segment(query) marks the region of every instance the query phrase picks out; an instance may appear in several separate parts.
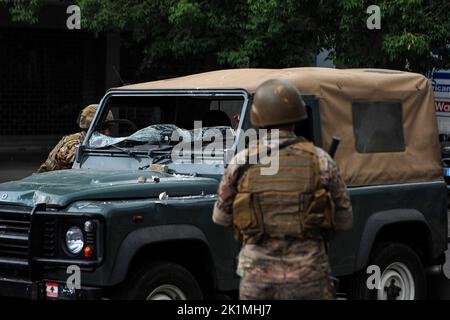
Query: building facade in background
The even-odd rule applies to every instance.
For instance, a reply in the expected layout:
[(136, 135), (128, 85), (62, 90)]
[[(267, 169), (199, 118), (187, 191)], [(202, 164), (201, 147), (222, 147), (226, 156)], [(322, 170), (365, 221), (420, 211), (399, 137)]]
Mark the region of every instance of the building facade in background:
[(74, 120), (80, 108), (86, 104), (98, 102), (107, 88), (117, 86), (119, 81), (115, 70), (120, 71), (120, 42), (118, 37), (113, 35), (96, 37), (92, 34), (82, 30), (68, 30), (66, 26), (67, 17), (66, 5), (56, 4), (44, 6), (40, 13), (39, 23), (33, 25), (13, 23), (10, 19), (8, 11), (4, 7), (0, 11), (0, 68), (1, 72), (0, 83), (0, 135), (60, 135), (76, 128)]
[[(33, 25), (12, 22), (7, 8), (0, 7), (0, 181), (16, 178), (27, 175), (44, 160), (47, 153), (63, 135), (78, 131), (76, 119), (81, 108), (87, 104), (99, 102), (107, 89), (120, 85), (120, 36), (113, 34), (96, 36), (84, 30), (67, 30), (66, 21), (69, 16), (66, 12), (68, 5), (58, 1), (47, 1), (40, 11), (38, 23)], [(19, 161), (23, 156), (24, 162)], [(30, 153), (25, 157), (23, 153)], [(17, 170), (25, 172), (12, 172)]]

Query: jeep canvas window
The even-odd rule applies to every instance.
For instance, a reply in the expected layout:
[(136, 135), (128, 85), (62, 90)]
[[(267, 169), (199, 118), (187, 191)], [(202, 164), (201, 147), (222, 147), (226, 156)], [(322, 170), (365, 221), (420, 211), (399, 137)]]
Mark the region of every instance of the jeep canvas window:
[(372, 153), (395, 152), (401, 152), (405, 150), (403, 127), (403, 115), (401, 102), (356, 102), (352, 104), (352, 112), (356, 149), (360, 153)]

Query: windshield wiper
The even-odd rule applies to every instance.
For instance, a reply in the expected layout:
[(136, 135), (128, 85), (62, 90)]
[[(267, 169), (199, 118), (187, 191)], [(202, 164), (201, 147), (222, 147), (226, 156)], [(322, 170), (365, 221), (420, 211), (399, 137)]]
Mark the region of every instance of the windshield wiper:
[(169, 151), (171, 152), (174, 147), (174, 145), (166, 145), (166, 146), (153, 149), (149, 150), (149, 156), (151, 156), (151, 157), (156, 154), (167, 154), (167, 151)]
[(136, 157), (138, 153), (121, 147), (114, 145), (110, 145), (107, 147), (112, 147), (116, 149), (121, 151), (123, 153), (127, 154), (127, 155), (132, 157), (134, 158)]
[(169, 145), (167, 146), (166, 146), (151, 150), (148, 152), (148, 156), (152, 159), (152, 164), (156, 164), (161, 162), (163, 160), (167, 160), (166, 163), (170, 161), (171, 157), (171, 152), (174, 147), (173, 145)]
[[(163, 160), (168, 160), (164, 163), (169, 163), (171, 158), (170, 156), (171, 152), (174, 147), (173, 145), (170, 145), (166, 146), (150, 150), (146, 153), (147, 157), (151, 160), (151, 164), (157, 164), (161, 162)], [(150, 167), (150, 163), (149, 165), (145, 165), (138, 168), (140, 170), (148, 169)]]

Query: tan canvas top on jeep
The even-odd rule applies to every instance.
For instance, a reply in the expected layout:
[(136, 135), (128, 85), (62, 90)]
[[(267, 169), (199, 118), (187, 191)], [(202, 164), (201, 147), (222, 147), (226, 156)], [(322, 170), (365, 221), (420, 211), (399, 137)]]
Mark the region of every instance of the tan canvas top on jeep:
[[(153, 90), (180, 89), (244, 89), (253, 94), (257, 86), (266, 80), (276, 78), (288, 79), (296, 85), (302, 94), (311, 94), (319, 98), (324, 149), (327, 150), (333, 135), (340, 136), (342, 140), (336, 155), (336, 160), (348, 185), (352, 186), (420, 182), (442, 180), (442, 173), (436, 116), (435, 116), (433, 95), (430, 82), (420, 74), (397, 71), (372, 69), (292, 68), (290, 69), (239, 69), (215, 71), (172, 79), (125, 86), (119, 89)], [(404, 152), (361, 153), (357, 151), (353, 125), (352, 106), (354, 102), (378, 102), (381, 101), (400, 102), (403, 120)]]

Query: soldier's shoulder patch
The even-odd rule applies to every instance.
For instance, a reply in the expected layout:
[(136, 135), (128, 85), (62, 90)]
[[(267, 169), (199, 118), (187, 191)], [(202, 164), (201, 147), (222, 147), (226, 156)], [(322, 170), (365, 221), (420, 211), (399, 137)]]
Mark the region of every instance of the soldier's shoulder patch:
[(330, 164), (333, 164), (334, 162), (334, 161), (329, 154), (322, 149), (318, 147), (315, 147), (319, 162), (320, 168), (323, 171), (325, 171), (329, 169), (330, 168)]

